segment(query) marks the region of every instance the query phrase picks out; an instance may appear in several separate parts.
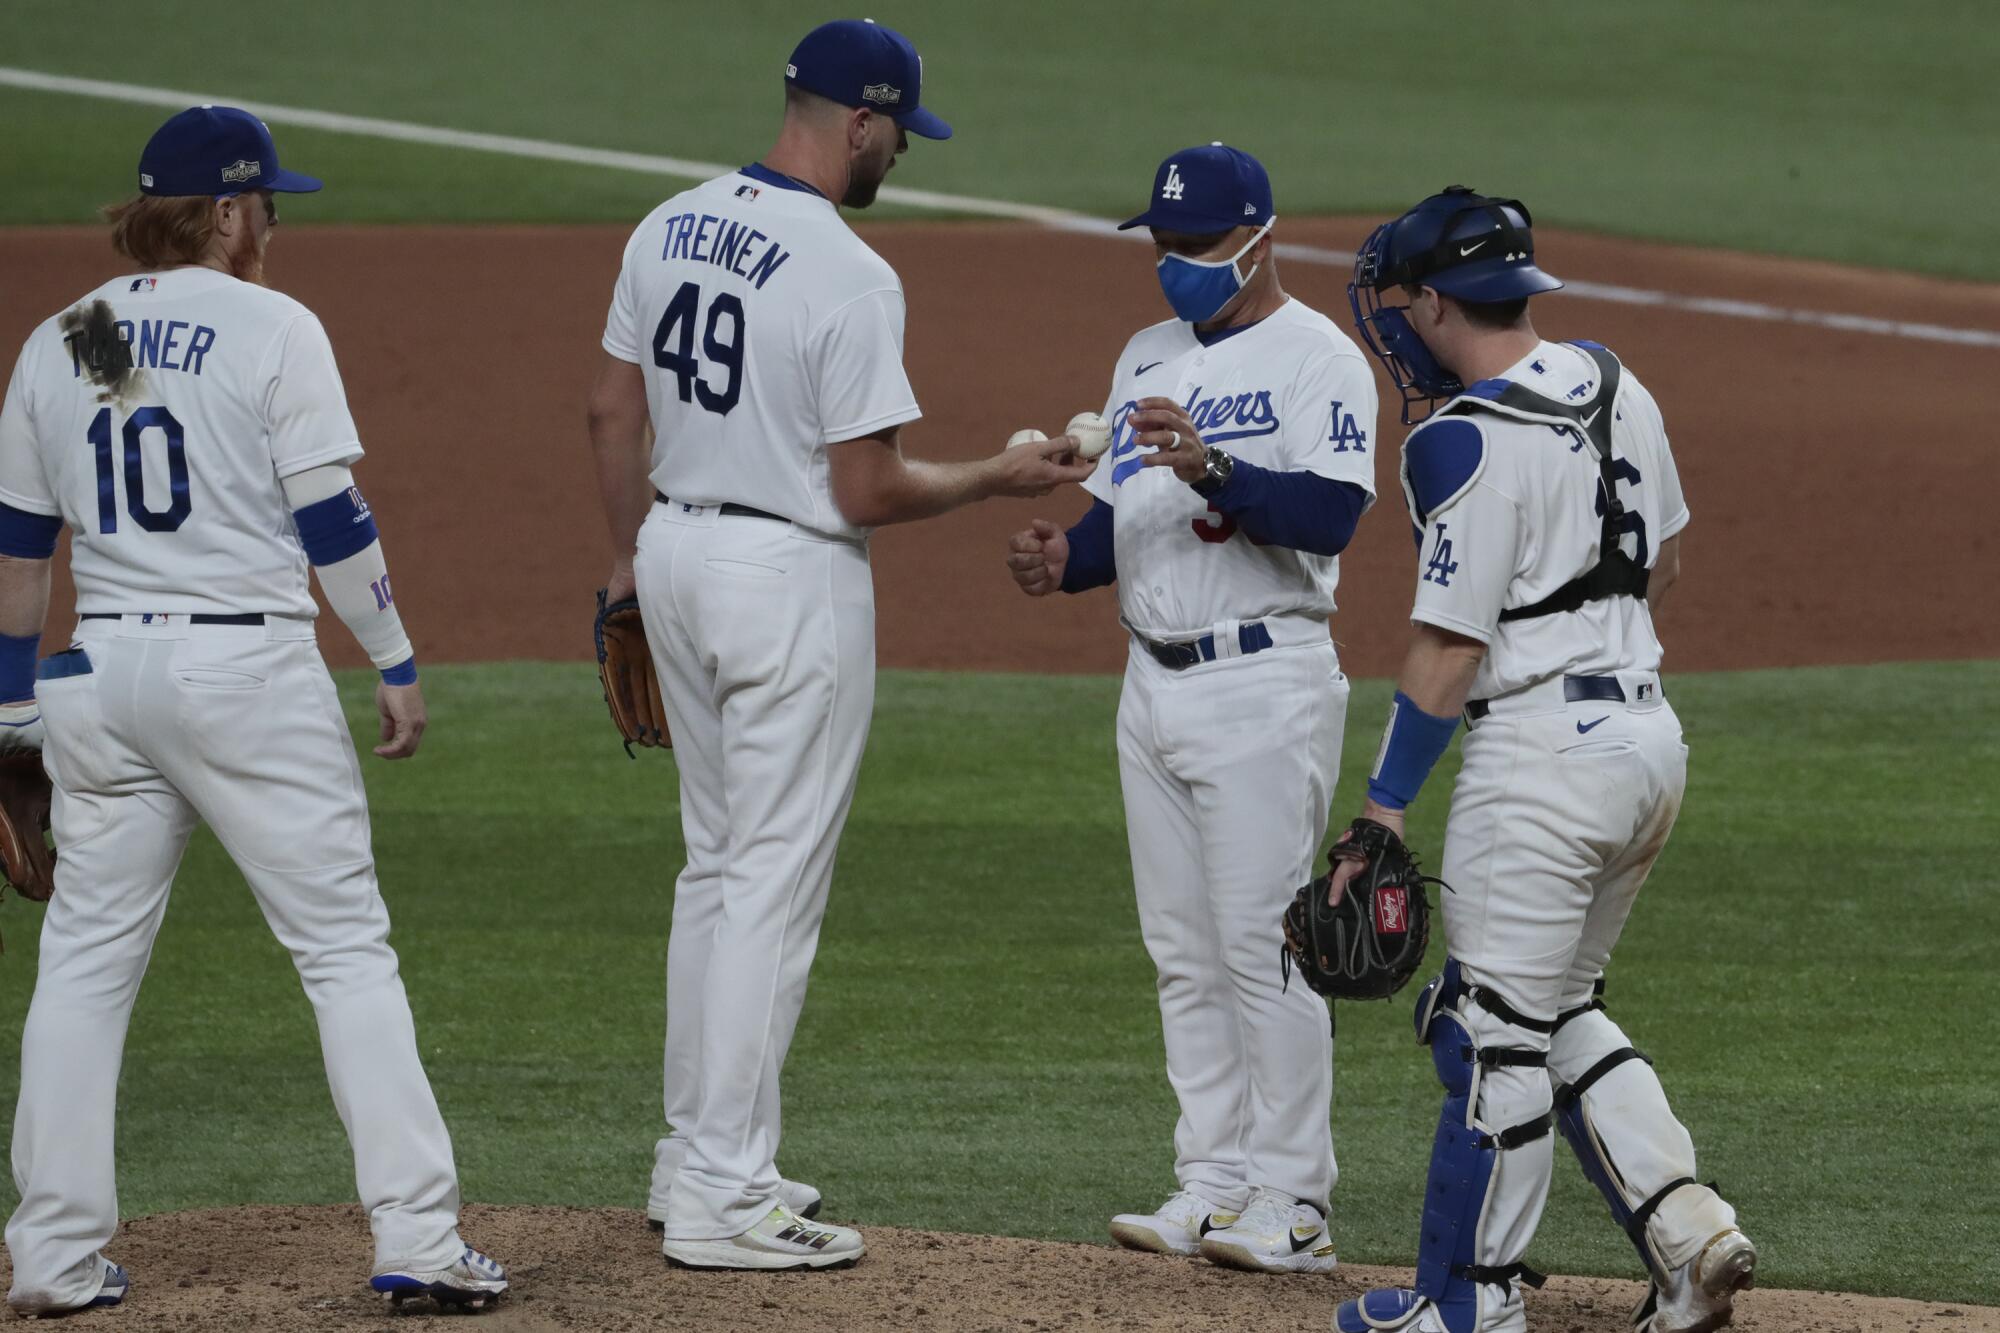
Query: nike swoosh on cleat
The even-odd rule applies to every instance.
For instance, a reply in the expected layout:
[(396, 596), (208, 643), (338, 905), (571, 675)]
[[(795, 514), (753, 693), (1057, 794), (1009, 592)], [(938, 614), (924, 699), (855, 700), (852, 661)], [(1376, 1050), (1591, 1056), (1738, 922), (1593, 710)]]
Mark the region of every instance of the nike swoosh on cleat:
[[(1233, 1225), (1238, 1219), (1239, 1215), (1231, 1214), (1211, 1214), (1200, 1222), (1199, 1234), (1205, 1236), (1212, 1231), (1224, 1229)], [(1218, 1221), (1218, 1217), (1227, 1219)]]
[(1156, 361), (1152, 363), (1139, 364), (1135, 373), (1137, 375), (1143, 375), (1152, 369), (1156, 368), (1165, 363), (1162, 361)]
[(1576, 723), (1576, 730), (1579, 735), (1587, 733), (1608, 719), (1608, 715), (1605, 717), (1601, 717), (1587, 724), (1580, 721)]
[(1289, 1233), (1289, 1238), (1292, 1252), (1296, 1254), (1314, 1245), (1319, 1239), (1322, 1233), (1321, 1229), (1316, 1228), (1302, 1240), (1295, 1229)]

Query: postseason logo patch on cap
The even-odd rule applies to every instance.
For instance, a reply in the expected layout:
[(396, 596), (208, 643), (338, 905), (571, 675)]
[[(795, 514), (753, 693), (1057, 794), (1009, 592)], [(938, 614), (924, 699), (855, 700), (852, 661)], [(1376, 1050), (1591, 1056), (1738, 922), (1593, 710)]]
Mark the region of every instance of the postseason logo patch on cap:
[(262, 174), (261, 163), (240, 159), (221, 171), (222, 180), (229, 185), (256, 179)]
[(900, 90), (885, 83), (867, 85), (862, 92), (863, 99), (878, 104), (900, 104)]

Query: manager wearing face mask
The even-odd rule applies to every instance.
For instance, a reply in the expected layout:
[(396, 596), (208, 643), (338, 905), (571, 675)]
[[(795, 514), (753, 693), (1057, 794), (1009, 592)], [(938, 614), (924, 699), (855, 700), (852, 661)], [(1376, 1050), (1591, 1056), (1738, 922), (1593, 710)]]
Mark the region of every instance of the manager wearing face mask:
[(1296, 887), (1310, 879), (1337, 773), (1348, 691), (1329, 632), (1340, 554), (1374, 495), (1375, 379), (1361, 351), (1331, 320), (1284, 293), (1270, 239), (1275, 216), (1268, 174), (1248, 152), (1215, 144), (1182, 150), (1159, 164), (1147, 210), (1122, 225), (1151, 228), (1160, 286), (1176, 317), (1138, 332), (1118, 358), (1106, 411), (1113, 442), (1086, 484), (1095, 504), (1067, 531), (1041, 519), (1010, 540), (1009, 569), (1030, 597), (1115, 584), (1130, 650), (1117, 722), (1121, 778), (1142, 934), (1156, 966), (1169, 1080), (1179, 1100), (1174, 1193), (1155, 1210), (1113, 1217), (1111, 1235), (1130, 1248), (1191, 1255), (1254, 1272), (1331, 1272), (1336, 1257), (1327, 1214), (1336, 1172), (1329, 1122), (1332, 1044), (1326, 1010), (1303, 986), (1284, 987), (1279, 968), (1280, 918)]

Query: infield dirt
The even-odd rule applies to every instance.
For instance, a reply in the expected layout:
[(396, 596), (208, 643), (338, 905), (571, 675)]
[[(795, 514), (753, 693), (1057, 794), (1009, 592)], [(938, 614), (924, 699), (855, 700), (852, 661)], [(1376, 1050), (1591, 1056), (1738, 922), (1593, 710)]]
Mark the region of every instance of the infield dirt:
[[(1684, 581), (1661, 618), (1669, 671), (2000, 656), (2000, 619), (1966, 614), (1960, 582), (1983, 587), (2000, 573), (2000, 468), (1994, 465), (1988, 392), (2000, 351), (1570, 297), (1538, 299), (1537, 325), (1547, 337), (1591, 337), (1614, 347), (1661, 401), (1694, 515), (1684, 543)], [(368, 456), (358, 477), (382, 523), (399, 599), (421, 660), (572, 659), (586, 654), (591, 597), (609, 562), (583, 423), (583, 401), (603, 355), (598, 342), (625, 228), (285, 228), (272, 243), (270, 280), (317, 311), (329, 329)], [(1125, 337), (1166, 314), (1145, 246), (1019, 226), (885, 223), (863, 234), (901, 273), (908, 296), (908, 367), (926, 417), (904, 432), (910, 455), (965, 459), (993, 451), (1021, 426), (1056, 433), (1075, 411), (1100, 409)], [(1035, 515), (1067, 524), (1088, 506), (1080, 491), (1031, 502), (995, 502), (927, 523), (882, 530), (873, 541), (882, 665), (1054, 672), (1122, 670), (1126, 646), (1109, 592), (1027, 602), (1002, 567), (1005, 537)], [(1685, 294), (1984, 329), (2000, 329), (2000, 287), (1544, 232), (1537, 257), (1560, 276)], [(1402, 431), (1390, 406), (1373, 441), (1381, 499), (1343, 560), (1335, 633), (1350, 675), (1390, 675), (1400, 658), (1415, 563), (1395, 470)], [(0, 230), (0, 344), (10, 353), (34, 326), (121, 269), (100, 230)], [(1287, 290), (1348, 326), (1343, 270), (1282, 264)], [(1282, 239), (1351, 249), (1368, 225), (1356, 220), (1283, 221)], [(362, 662), (338, 628), (322, 637), (337, 666)]]
[[(510, 1263), (516, 1291), (502, 1306), (461, 1327), (504, 1333), (655, 1333), (666, 1330), (909, 1330), (987, 1333), (1063, 1330), (1127, 1333), (1320, 1333), (1337, 1303), (1373, 1286), (1409, 1283), (1409, 1270), (1343, 1266), (1334, 1276), (1273, 1277), (1227, 1272), (1199, 1260), (1167, 1258), (1104, 1247), (870, 1227), (868, 1255), (852, 1270), (824, 1273), (696, 1273), (667, 1267), (638, 1210), (474, 1206), (463, 1217), (466, 1237)], [(110, 1250), (132, 1272), (134, 1291), (126, 1307), (88, 1320), (108, 1328), (183, 1333), (408, 1328), (417, 1306), (397, 1320), (366, 1287), (369, 1240), (362, 1212), (355, 1207), (261, 1207), (158, 1215), (125, 1223)], [(1806, 1292), (1753, 1291), (1740, 1297), (1735, 1328), (1747, 1333), (1997, 1333), (2000, 1309)], [(1638, 1283), (1559, 1277), (1528, 1297), (1530, 1325), (1540, 1333), (1629, 1333), (1628, 1312), (1641, 1293)], [(11, 1274), (0, 1257), (0, 1282)]]

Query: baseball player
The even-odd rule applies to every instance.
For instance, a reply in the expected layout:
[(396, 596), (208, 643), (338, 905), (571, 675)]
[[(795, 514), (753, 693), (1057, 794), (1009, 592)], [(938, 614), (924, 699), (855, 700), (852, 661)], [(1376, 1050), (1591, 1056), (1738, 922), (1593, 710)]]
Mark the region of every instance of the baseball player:
[(1339, 559), (1374, 494), (1372, 439), (1377, 402), (1370, 367), (1348, 336), (1281, 288), (1270, 238), (1275, 219), (1269, 176), (1248, 152), (1214, 143), (1173, 154), (1158, 166), (1148, 209), (1121, 226), (1151, 228), (1161, 286), (1175, 317), (1137, 332), (1118, 358), (1106, 410), (1113, 444), (1087, 484), (1093, 506), (1066, 532), (1043, 520), (1011, 538), (1008, 566), (1030, 597), (1117, 583), (1120, 618), (1131, 639), (1116, 732), (1133, 872), (1145, 943), (1156, 965), (1168, 1075), (1179, 1101), (1175, 1194), (1156, 1210), (1115, 1216), (1110, 1233), (1124, 1245), (1265, 1272), (1329, 1272), (1337, 1262), (1325, 1215), (1337, 1174), (1329, 1124), (1332, 1041), (1326, 1010), (1305, 988), (1281, 986), (1279, 915), (1314, 860), (1337, 775), (1348, 690), (1329, 632)]
[[(1339, 1308), (1336, 1328), (1431, 1333), (1511, 1333), (1526, 1327), (1518, 1283), (1540, 1281), (1522, 1262), (1546, 1200), (1557, 1124), (1650, 1270), (1653, 1285), (1634, 1322), (1646, 1333), (1704, 1333), (1730, 1322), (1732, 1293), (1751, 1284), (1757, 1254), (1727, 1202), (1696, 1180), (1692, 1139), (1672, 1114), (1652, 1067), (1605, 1011), (1605, 968), (1635, 898), (1668, 837), (1683, 798), (1687, 750), (1661, 682), (1652, 610), (1675, 583), (1687, 510), (1658, 407), (1641, 382), (1601, 345), (1542, 341), (1526, 313), (1528, 298), (1562, 286), (1535, 265), (1528, 209), (1453, 186), (1376, 230), (1361, 251), (1349, 291), (1360, 331), (1403, 393), (1405, 413), (1446, 400), (1405, 441), (1401, 481), (1420, 545), (1413, 634), (1362, 815), (1402, 835), (1404, 814), (1463, 717), (1469, 729), (1445, 838), (1442, 905), (1449, 960), (1418, 1001), (1417, 1026), (1446, 1092), (1429, 1175), (1414, 1290), (1378, 1290)], [(1328, 892), (1336, 901), (1356, 866), (1340, 862)]]
[[(112, 1138), (120, 1059), (128, 1021), (179, 861), (197, 821), (208, 823), (245, 876), (271, 928), (291, 953), (317, 1018), (329, 1084), (353, 1148), (357, 1186), (375, 1236), (374, 1290), (476, 1308), (493, 1303), (509, 1286), (502, 1268), (461, 1241), (452, 1147), (423, 1069), (372, 860), (362, 777), (333, 685), (316, 648), (307, 569), (378, 668), (383, 759), (415, 754), (426, 718), (410, 642), (399, 620), (375, 524), (349, 469), (362, 455), (325, 331), (308, 309), (262, 285), (263, 254), (276, 218), (274, 192), (318, 191), (321, 182), (281, 168), (268, 128), (240, 109), (205, 105), (175, 115), (149, 140), (139, 164), (140, 196), (109, 210), (115, 247), (134, 265), (34, 331), (17, 361), (0, 418), (0, 696), (1, 746), (40, 746), (54, 787), (53, 830), (61, 852), (23, 1037), (12, 1168), (21, 1199), (6, 1228), (16, 1311), (46, 1313), (121, 1302), (129, 1279), (101, 1253), (117, 1227)], [(35, 665), (54, 547), (67, 524), (80, 619), (70, 648)]]
[(826, 1268), (852, 1264), (864, 1250), (855, 1230), (807, 1222), (818, 1192), (779, 1176), (780, 1072), (797, 1022), (873, 706), (874, 627), (867, 533), (995, 495), (1035, 495), (1089, 474), (1067, 436), (961, 465), (906, 460), (898, 433), (920, 414), (902, 365), (904, 302), (898, 276), (843, 223), (839, 207), (866, 208), (912, 134), (944, 140), (952, 129), (921, 102), (922, 62), (905, 36), (871, 22), (837, 21), (810, 31), (786, 64), (784, 126), (765, 159), (666, 200), (632, 234), (611, 303), (589, 423), (615, 555), (607, 593), (613, 602), (636, 589), (677, 755), (687, 861), (677, 880), (668, 955), (664, 1109), (671, 1132), (658, 1143), (648, 1208), (671, 1262), (701, 1268)]

